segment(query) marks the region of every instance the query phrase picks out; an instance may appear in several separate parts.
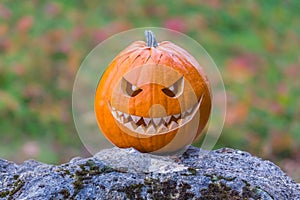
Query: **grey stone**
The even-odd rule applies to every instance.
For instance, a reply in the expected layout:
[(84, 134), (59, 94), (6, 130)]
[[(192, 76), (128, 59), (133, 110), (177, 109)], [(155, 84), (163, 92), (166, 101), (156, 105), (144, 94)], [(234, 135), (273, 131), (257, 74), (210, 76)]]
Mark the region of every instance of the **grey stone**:
[(68, 163), (57, 166), (45, 164), (30, 160), (18, 165), (8, 161), (0, 159), (0, 199), (78, 199), (178, 199), (210, 199), (214, 200), (229, 199), (257, 199), (300, 200), (300, 187), (278, 167), (272, 163), (253, 156), (246, 152), (225, 148), (209, 152), (193, 147), (189, 147), (186, 152), (179, 156), (159, 156), (141, 153), (133, 149), (123, 149), (115, 148), (103, 150), (91, 158), (75, 158)]

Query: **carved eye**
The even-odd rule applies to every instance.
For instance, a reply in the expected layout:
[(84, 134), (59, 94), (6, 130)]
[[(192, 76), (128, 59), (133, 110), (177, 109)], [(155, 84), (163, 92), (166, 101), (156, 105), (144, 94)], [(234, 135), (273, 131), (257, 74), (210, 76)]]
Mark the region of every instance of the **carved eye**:
[(184, 85), (184, 80), (182, 76), (180, 79), (175, 82), (175, 83), (170, 86), (166, 88), (163, 88), (162, 90), (167, 96), (172, 97), (177, 97), (181, 95), (183, 91)]
[(140, 93), (141, 91), (142, 93), (142, 89), (132, 84), (124, 78), (122, 78), (121, 83), (121, 87), (124, 94), (130, 97), (134, 97)]

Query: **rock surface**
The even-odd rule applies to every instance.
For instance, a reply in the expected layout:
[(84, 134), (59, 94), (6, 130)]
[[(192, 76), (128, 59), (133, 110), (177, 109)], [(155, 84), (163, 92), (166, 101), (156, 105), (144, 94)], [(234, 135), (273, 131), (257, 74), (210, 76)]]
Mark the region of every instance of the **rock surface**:
[(262, 199), (295, 200), (300, 199), (300, 187), (274, 164), (255, 157), (246, 152), (226, 148), (209, 152), (194, 147), (190, 147), (182, 156), (163, 157), (140, 153), (132, 149), (121, 149), (115, 148), (104, 150), (90, 158), (74, 158), (69, 163), (58, 166), (49, 165), (30, 160), (19, 165), (0, 159), (0, 199), (100, 199), (216, 199)]

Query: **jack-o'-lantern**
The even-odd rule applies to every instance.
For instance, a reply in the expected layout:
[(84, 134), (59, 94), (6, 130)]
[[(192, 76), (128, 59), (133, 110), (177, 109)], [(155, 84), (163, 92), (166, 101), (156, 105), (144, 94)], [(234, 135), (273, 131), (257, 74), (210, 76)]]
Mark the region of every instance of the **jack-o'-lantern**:
[(196, 60), (185, 50), (169, 41), (165, 41), (158, 43), (154, 35), (150, 30), (145, 32), (147, 42), (139, 41), (134, 42), (117, 55), (109, 65), (107, 69), (104, 73), (99, 83), (96, 91), (94, 105), (96, 117), (100, 128), (107, 139), (120, 148), (127, 148), (132, 147), (142, 152), (149, 152), (161, 154), (170, 154), (183, 149), (194, 141), (204, 129), (209, 117), (211, 109), (211, 95), (208, 81), (201, 67)]

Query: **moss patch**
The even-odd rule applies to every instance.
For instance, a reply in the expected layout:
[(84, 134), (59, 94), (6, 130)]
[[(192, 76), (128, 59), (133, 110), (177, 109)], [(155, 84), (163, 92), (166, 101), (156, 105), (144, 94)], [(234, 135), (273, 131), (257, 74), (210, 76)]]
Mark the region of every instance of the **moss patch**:
[(13, 199), (14, 199), (13, 196), (15, 194), (25, 185), (25, 182), (22, 180), (17, 178), (20, 178), (16, 176), (12, 177), (16, 180), (11, 187), (12, 187), (12, 190), (7, 190), (0, 192), (0, 198), (7, 198), (8, 200)]
[(200, 191), (201, 195), (200, 200), (215, 199), (242, 199), (242, 198), (239, 194), (239, 192), (235, 190), (231, 190), (231, 188), (222, 183), (212, 183), (207, 187), (209, 188), (203, 189)]
[(64, 199), (66, 199), (70, 196), (70, 192), (66, 189), (62, 189), (62, 190), (58, 192), (62, 195), (63, 195)]
[[(238, 199), (236, 200), (245, 199), (261, 199), (262, 195), (262, 193), (267, 193), (259, 188), (251, 186), (248, 182), (244, 181), (245, 185), (242, 189), (242, 194), (235, 190), (233, 190), (224, 183), (219, 181), (222, 180), (228, 182), (232, 181), (236, 179), (235, 177), (227, 177), (219, 176), (212, 174), (208, 175), (207, 173), (206, 176), (210, 177), (212, 182), (213, 183), (210, 183), (206, 189), (204, 189), (200, 190), (201, 196), (200, 200), (211, 199)], [(269, 197), (273, 199), (270, 195)]]
[[(179, 183), (173, 180), (171, 180), (163, 181), (159, 179), (155, 179), (151, 177), (146, 177), (144, 180), (144, 185), (146, 188), (146, 192), (154, 199), (176, 199), (180, 200), (191, 199), (196, 195), (188, 191), (192, 188), (191, 187), (188, 183), (183, 182), (179, 182)], [(133, 192), (130, 187), (126, 187), (128, 190), (126, 194), (128, 194), (129, 194)], [(130, 197), (127, 195), (128, 199)]]
[(142, 192), (142, 188), (145, 186), (142, 184), (132, 184), (132, 185), (118, 189), (117, 191), (120, 192), (124, 192), (126, 194), (127, 198), (132, 199), (143, 199), (141, 192)]
[(69, 198), (73, 199), (77, 195), (84, 186), (85, 183), (86, 185), (86, 181), (87, 181), (93, 178), (93, 176), (108, 173), (115, 172), (116, 170), (108, 166), (99, 167), (94, 161), (90, 159), (86, 163), (79, 165), (80, 170), (75, 171), (74, 179), (73, 183), (74, 191), (73, 195)]
[(9, 194), (10, 196), (11, 197), (19, 191), (25, 184), (26, 183), (22, 180), (18, 179), (14, 184), (14, 186), (13, 190), (11, 190)]
[(0, 198), (3, 198), (8, 196), (10, 192), (8, 190), (0, 192)]

